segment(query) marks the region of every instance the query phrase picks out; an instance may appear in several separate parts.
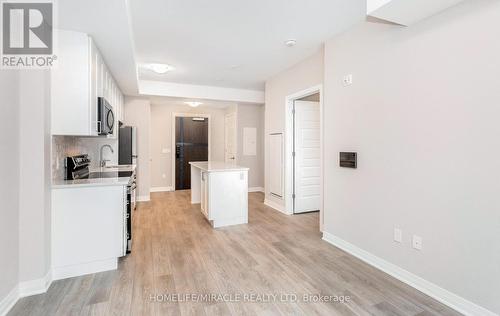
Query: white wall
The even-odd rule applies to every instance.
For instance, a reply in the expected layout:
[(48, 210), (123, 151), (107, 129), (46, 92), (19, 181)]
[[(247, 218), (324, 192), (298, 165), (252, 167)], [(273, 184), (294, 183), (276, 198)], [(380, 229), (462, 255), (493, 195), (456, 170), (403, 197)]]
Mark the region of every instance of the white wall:
[(2, 124), (0, 124), (0, 200), (2, 204), (0, 210), (0, 306), (2, 301), (14, 288), (18, 284), (19, 268), (19, 158), (20, 154), (19, 147), (19, 82), (19, 74), (15, 71), (0, 70), (0, 116), (2, 119)]
[(19, 275), (19, 282), (41, 279), (47, 274), (50, 268), (50, 187), (51, 183), (50, 136), (50, 106), (49, 85), (50, 79), (48, 71), (40, 71), (31, 70), (20, 72), (20, 92), (19, 105), (20, 113), (19, 144), (21, 153), (19, 158), (20, 168), (19, 217), (19, 254), (20, 258)]
[[(251, 104), (238, 104), (237, 115), (237, 145), (238, 149), (237, 164), (249, 168), (248, 183), (250, 188), (264, 188), (264, 147), (265, 109), (263, 105)], [(247, 156), (243, 154), (244, 140), (243, 135), (244, 128), (256, 128), (257, 132), (257, 154), (254, 156)]]
[(149, 200), (151, 183), (150, 176), (150, 145), (151, 123), (151, 105), (149, 100), (142, 98), (126, 97), (125, 102), (124, 125), (137, 127), (137, 147), (138, 155), (137, 178), (137, 195), (140, 200)]
[[(173, 113), (185, 113), (206, 114), (210, 114), (210, 160), (224, 161), (224, 109), (201, 106), (197, 108), (193, 108), (187, 105), (180, 105), (175, 101), (171, 102), (153, 103), (151, 109), (151, 188), (160, 188), (173, 187), (172, 180), (172, 154), (175, 150), (175, 146), (172, 143), (172, 117)], [(162, 149), (170, 149), (171, 153), (162, 153)]]
[(323, 57), (323, 49), (320, 52), (270, 79), (266, 83), (265, 110), (265, 169), (266, 199), (283, 207), (285, 204), (284, 200), (275, 197), (269, 194), (269, 183), (270, 179), (269, 166), (269, 146), (268, 135), (271, 133), (285, 133), (285, 100), (287, 96), (323, 83), (323, 72), (324, 68)]
[[(466, 1), (444, 13), (407, 28), (365, 22), (326, 43), (325, 56), (325, 163), (325, 231), (490, 310), (500, 314), (500, 210), (500, 138), (500, 41), (498, 35), (500, 28), (500, 2), (491, 0)], [(339, 151), (355, 151), (359, 152), (358, 170), (338, 168)], [(413, 233), (423, 237), (423, 249), (419, 252), (411, 248), (410, 237)], [(405, 242), (398, 244), (393, 242), (393, 226), (402, 228)], [(345, 74), (353, 74), (354, 85), (342, 87), (341, 80)]]

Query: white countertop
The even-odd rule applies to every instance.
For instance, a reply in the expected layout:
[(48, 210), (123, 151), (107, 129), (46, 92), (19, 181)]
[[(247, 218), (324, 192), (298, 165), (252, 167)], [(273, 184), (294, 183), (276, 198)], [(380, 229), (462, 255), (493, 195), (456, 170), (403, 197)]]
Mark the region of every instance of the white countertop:
[(246, 167), (239, 166), (233, 163), (229, 163), (220, 161), (206, 161), (204, 162), (188, 162), (191, 166), (195, 167), (207, 172), (224, 172), (243, 171), (247, 171), (250, 169)]
[[(130, 177), (117, 177), (113, 178), (95, 178), (89, 179), (67, 180), (61, 179), (53, 180), (52, 185), (52, 189), (59, 189), (81, 187), (109, 186), (127, 186), (130, 180)], [(95, 168), (88, 170), (91, 172), (107, 172), (130, 171), (135, 171), (136, 167), (135, 165), (121, 165), (119, 166), (114, 166), (102, 168)]]
[(136, 165), (110, 165), (110, 166), (102, 168), (92, 168), (91, 167), (90, 172), (107, 172), (126, 171), (135, 171), (136, 169)]

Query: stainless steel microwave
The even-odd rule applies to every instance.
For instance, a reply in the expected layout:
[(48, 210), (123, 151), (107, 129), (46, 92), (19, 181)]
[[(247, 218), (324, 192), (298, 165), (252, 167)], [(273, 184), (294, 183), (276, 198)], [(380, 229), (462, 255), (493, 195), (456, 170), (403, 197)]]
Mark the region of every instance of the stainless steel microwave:
[(115, 117), (114, 115), (113, 108), (106, 99), (102, 97), (98, 97), (98, 119), (97, 126), (99, 135), (104, 135), (113, 134), (114, 132)]

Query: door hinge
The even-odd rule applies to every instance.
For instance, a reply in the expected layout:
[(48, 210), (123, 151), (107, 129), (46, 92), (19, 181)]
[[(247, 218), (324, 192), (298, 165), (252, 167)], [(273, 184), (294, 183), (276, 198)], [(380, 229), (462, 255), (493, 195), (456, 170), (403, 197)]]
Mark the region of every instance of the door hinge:
[(296, 197), (296, 195), (294, 194), (292, 194), (292, 198), (295, 199)]
[(295, 151), (293, 152), (292, 153), (292, 157), (295, 157), (296, 153)]
[(295, 114), (295, 109), (292, 109), (292, 114)]

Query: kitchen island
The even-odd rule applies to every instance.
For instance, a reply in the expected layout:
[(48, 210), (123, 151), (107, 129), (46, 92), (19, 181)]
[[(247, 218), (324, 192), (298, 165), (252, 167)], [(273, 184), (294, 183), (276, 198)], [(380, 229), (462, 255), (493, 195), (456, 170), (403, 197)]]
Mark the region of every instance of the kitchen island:
[(237, 164), (213, 161), (208, 162), (190, 162), (191, 168), (191, 204), (200, 204), (200, 210), (214, 228), (248, 223), (248, 172), (249, 168), (238, 166)]

